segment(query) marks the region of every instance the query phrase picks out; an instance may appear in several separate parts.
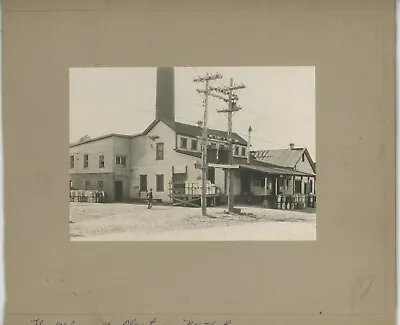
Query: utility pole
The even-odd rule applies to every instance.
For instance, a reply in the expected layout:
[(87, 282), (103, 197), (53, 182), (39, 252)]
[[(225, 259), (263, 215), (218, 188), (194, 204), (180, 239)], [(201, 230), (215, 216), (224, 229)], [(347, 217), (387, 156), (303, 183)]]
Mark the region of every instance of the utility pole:
[(204, 93), (204, 97), (203, 104), (204, 111), (202, 131), (202, 162), (201, 169), (202, 173), (201, 176), (202, 180), (201, 197), (201, 202), (202, 216), (207, 216), (207, 190), (206, 185), (208, 169), (207, 155), (208, 141), (208, 131), (207, 127), (208, 117), (208, 100), (210, 89), (210, 82), (222, 78), (222, 75), (218, 73), (216, 74), (211, 74), (207, 73), (205, 77), (198, 77), (193, 80), (196, 83), (205, 83), (205, 89), (197, 89), (197, 93)]
[[(231, 88), (229, 92), (228, 113), (228, 141), (229, 149), (229, 165), (232, 166), (233, 164), (233, 153), (232, 132), (232, 121), (233, 117), (232, 104), (232, 92)], [(232, 178), (233, 170), (230, 168), (228, 171), (228, 212), (233, 212), (234, 208), (234, 203), (233, 186), (233, 182)], [(233, 87), (233, 80), (231, 77), (230, 82), (230, 87)]]
[[(217, 112), (223, 113), (227, 113), (228, 117), (228, 136), (229, 158), (229, 164), (232, 168), (233, 162), (233, 142), (232, 135), (233, 113), (241, 110), (241, 107), (237, 105), (238, 97), (234, 92), (236, 90), (245, 88), (245, 84), (235, 85), (232, 77), (230, 80), (230, 85), (227, 87), (210, 87), (211, 90), (221, 93), (228, 96), (227, 98), (209, 93), (213, 96), (221, 99), (228, 103), (228, 109), (222, 109)], [(228, 170), (228, 212), (233, 213), (234, 211), (234, 206), (233, 183), (233, 171), (231, 167)]]

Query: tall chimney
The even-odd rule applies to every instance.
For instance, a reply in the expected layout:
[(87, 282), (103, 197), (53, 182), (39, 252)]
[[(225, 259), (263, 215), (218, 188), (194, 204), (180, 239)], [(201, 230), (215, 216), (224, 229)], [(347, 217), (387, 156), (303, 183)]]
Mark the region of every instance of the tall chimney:
[(248, 134), (247, 149), (247, 163), (250, 164), (251, 148), (251, 134), (252, 130), (251, 125), (248, 130)]
[(158, 67), (157, 70), (156, 95), (156, 119), (168, 122), (175, 122), (175, 113), (174, 111), (175, 107), (174, 98), (174, 67)]

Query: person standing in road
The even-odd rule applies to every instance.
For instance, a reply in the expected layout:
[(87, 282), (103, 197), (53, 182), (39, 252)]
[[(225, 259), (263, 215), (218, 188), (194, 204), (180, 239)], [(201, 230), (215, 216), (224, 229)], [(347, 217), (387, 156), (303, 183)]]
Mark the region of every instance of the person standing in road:
[(153, 196), (152, 189), (150, 189), (147, 194), (148, 208), (149, 209), (151, 209), (153, 204)]

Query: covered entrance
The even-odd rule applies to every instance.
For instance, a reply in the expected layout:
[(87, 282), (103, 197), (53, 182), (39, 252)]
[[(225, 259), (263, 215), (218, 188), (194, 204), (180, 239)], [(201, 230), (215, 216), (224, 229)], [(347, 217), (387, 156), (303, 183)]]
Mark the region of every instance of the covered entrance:
[(257, 205), (261, 204), (267, 207), (276, 207), (278, 201), (283, 200), (291, 201), (298, 200), (306, 200), (311, 191), (310, 184), (306, 181), (314, 176), (314, 175), (286, 168), (275, 166), (258, 166), (241, 164), (239, 167), (241, 188), (240, 186), (240, 201)]

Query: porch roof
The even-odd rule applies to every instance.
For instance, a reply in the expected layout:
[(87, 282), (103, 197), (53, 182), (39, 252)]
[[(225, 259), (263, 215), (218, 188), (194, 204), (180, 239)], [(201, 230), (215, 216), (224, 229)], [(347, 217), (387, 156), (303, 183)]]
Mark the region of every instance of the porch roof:
[(239, 168), (247, 169), (262, 172), (267, 174), (280, 175), (300, 176), (307, 177), (314, 177), (315, 175), (286, 168), (272, 167), (263, 166), (259, 166), (239, 164)]
[[(256, 159), (252, 156), (250, 156), (250, 162), (248, 165), (246, 157), (233, 157), (233, 168), (241, 168), (259, 171), (264, 173), (276, 175), (287, 175), (296, 176), (311, 177), (315, 177), (315, 174), (307, 173), (298, 171), (288, 167), (284, 167), (275, 165), (268, 163), (263, 162)], [(187, 155), (198, 158), (201, 158), (201, 152), (194, 152), (186, 151), (178, 149), (173, 149), (177, 152), (181, 154)], [(224, 168), (224, 165), (220, 165), (220, 168)], [(219, 164), (211, 164), (216, 166)]]

